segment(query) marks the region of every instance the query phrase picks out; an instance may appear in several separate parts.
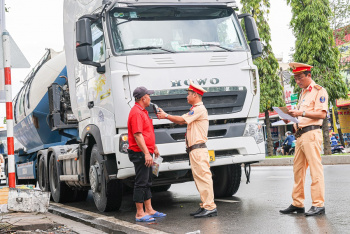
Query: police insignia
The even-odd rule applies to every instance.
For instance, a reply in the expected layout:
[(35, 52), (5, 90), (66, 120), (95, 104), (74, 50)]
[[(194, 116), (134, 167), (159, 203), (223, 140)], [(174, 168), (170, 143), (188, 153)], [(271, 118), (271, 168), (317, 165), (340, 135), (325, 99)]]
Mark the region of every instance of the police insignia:
[(318, 90), (321, 90), (322, 88), (322, 86), (316, 84), (314, 87)]
[(320, 102), (323, 103), (325, 102), (325, 96), (321, 96), (320, 98)]
[(188, 115), (193, 115), (194, 114), (194, 110), (192, 110), (188, 112)]

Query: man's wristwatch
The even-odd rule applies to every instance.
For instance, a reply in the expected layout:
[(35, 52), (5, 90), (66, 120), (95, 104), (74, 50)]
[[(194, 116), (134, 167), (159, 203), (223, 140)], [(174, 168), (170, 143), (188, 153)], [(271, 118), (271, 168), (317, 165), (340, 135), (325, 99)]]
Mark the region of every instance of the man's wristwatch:
[(302, 116), (303, 117), (305, 117), (306, 113), (307, 112), (303, 111)]
[(165, 117), (167, 119), (169, 114), (166, 114)]

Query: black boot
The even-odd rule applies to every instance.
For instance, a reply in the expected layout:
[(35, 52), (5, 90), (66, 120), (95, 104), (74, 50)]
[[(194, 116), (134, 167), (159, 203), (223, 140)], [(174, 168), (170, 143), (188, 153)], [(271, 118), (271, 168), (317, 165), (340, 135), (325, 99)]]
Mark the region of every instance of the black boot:
[(194, 218), (198, 218), (209, 217), (217, 216), (217, 210), (216, 208), (212, 210), (208, 210), (204, 209), (203, 210), (201, 213), (194, 215)]
[(196, 215), (200, 213), (205, 209), (203, 208), (199, 208), (197, 211), (190, 213), (190, 216), (192, 216)]
[(318, 207), (312, 206), (309, 211), (305, 213), (305, 216), (314, 216), (318, 215), (325, 214), (325, 207)]
[(298, 213), (305, 213), (305, 208), (303, 207), (296, 207), (292, 205), (291, 205), (286, 209), (278, 211), (283, 214), (290, 214), (295, 212)]

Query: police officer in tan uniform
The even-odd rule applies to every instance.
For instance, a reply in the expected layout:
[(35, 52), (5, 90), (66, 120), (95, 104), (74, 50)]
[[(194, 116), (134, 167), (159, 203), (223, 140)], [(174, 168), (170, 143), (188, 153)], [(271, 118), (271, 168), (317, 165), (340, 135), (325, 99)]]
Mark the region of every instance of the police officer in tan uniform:
[(298, 105), (296, 110), (291, 110), (287, 113), (298, 118), (299, 123), (295, 125), (296, 131), (295, 137), (297, 138), (295, 152), (293, 169), (294, 175), (294, 183), (292, 195), (293, 203), (286, 209), (279, 211), (284, 214), (296, 213), (305, 213), (304, 202), (305, 198), (304, 189), (306, 171), (309, 165), (312, 182), (311, 187), (312, 206), (309, 211), (304, 214), (308, 216), (320, 215), (325, 213), (324, 200), (324, 196), (325, 190), (323, 168), (321, 161), (321, 147), (323, 139), (321, 129), (322, 123), (327, 114), (328, 106), (328, 95), (326, 90), (314, 82), (311, 77), (311, 70), (312, 66), (300, 63), (290, 63), (289, 66), (293, 69), (294, 77), (297, 85), (302, 89), (299, 100)]
[(216, 204), (214, 202), (213, 182), (209, 162), (209, 156), (206, 144), (209, 125), (208, 114), (207, 110), (203, 104), (202, 99), (203, 94), (206, 92), (201, 86), (193, 84), (191, 80), (188, 90), (188, 94), (187, 98), (188, 102), (192, 107), (189, 112), (181, 116), (175, 116), (167, 114), (162, 110), (157, 115), (159, 119), (168, 119), (173, 122), (179, 124), (187, 124), (186, 143), (187, 151), (189, 154), (193, 177), (201, 198), (200, 208), (196, 211), (190, 214), (196, 218), (217, 216)]

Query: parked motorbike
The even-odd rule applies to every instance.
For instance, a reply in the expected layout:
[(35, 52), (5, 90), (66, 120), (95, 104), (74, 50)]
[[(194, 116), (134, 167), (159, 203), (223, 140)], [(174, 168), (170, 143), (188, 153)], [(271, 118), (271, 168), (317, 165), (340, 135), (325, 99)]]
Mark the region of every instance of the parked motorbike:
[(343, 146), (341, 145), (333, 145), (332, 144), (331, 149), (332, 154), (339, 153), (345, 153), (345, 150)]

